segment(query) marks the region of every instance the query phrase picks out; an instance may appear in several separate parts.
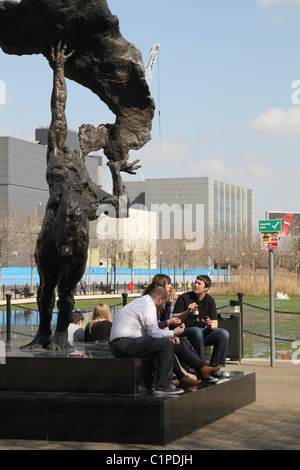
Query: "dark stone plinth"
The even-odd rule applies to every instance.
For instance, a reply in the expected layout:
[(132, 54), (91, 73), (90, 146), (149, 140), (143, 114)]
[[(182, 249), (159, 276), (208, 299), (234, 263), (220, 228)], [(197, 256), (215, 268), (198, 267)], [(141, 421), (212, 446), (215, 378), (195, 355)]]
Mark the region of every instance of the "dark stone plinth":
[(5, 391), (46, 392), (104, 393), (135, 394), (137, 389), (136, 382), (137, 368), (139, 363), (139, 359), (117, 359), (111, 355), (108, 344), (80, 343), (75, 343), (75, 351), (70, 353), (62, 353), (49, 351), (45, 349), (37, 351), (20, 350), (20, 345), (12, 342), (7, 346), (5, 367), (0, 366), (0, 390)]
[[(70, 369), (66, 376), (65, 383), (80, 383), (80, 375), (86, 366), (85, 379), (92, 388), (89, 392), (86, 386), (84, 392), (48, 391), (34, 391), (41, 376), (36, 377), (33, 381), (31, 392), (29, 376), (26, 383), (26, 390), (10, 390), (2, 388), (0, 392), (0, 439), (31, 439), (61, 441), (117, 442), (140, 443), (158, 445), (165, 445), (229, 414), (255, 401), (255, 372), (231, 372), (230, 379), (216, 385), (201, 383), (194, 391), (186, 390), (184, 394), (172, 397), (157, 397), (151, 394), (137, 393), (135, 387), (136, 377), (126, 380), (133, 383), (130, 390), (135, 389), (135, 393), (124, 393), (123, 383), (126, 375), (123, 370), (125, 362), (121, 364), (118, 360), (106, 356), (102, 350), (103, 357), (87, 357), (85, 349), (84, 355), (75, 357), (46, 357), (46, 353), (41, 353), (35, 358), (26, 357), (34, 364), (33, 359), (38, 359), (40, 374), (42, 361), (46, 370), (51, 363), (53, 382), (59, 383), (58, 378), (62, 374), (57, 374), (55, 369), (60, 367), (63, 360)], [(93, 368), (93, 378), (97, 383), (97, 378), (94, 372), (98, 369), (98, 375), (103, 375), (102, 380), (109, 380), (107, 362), (110, 361), (110, 370), (116, 369), (119, 375), (118, 388), (112, 393), (95, 393), (93, 382), (88, 376)], [(13, 352), (7, 352), (6, 364), (0, 365), (1, 383), (5, 375), (4, 370), (9, 364)], [(135, 370), (136, 360), (132, 359), (131, 370)], [(84, 346), (91, 352), (96, 346)], [(18, 353), (16, 361), (23, 358)]]
[(255, 401), (255, 373), (241, 373), (234, 374), (229, 381), (218, 385), (200, 385), (197, 391), (186, 391), (183, 395), (161, 398), (146, 394), (131, 395), (58, 393), (14, 392), (0, 392), (0, 439), (23, 439), (61, 441), (142, 443), (144, 444), (165, 445), (229, 414), (238, 409)]

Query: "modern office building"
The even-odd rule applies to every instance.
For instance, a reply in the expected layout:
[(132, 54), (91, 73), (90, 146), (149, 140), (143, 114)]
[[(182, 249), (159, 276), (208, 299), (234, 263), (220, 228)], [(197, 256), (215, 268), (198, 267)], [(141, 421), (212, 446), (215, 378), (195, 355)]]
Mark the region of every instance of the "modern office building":
[[(12, 209), (17, 209), (24, 216), (33, 211), (42, 221), (49, 196), (49, 189), (46, 180), (46, 157), (48, 128), (36, 129), (36, 142), (30, 142), (10, 137), (0, 137), (0, 210), (8, 212)], [(113, 228), (111, 238), (117, 238), (116, 227), (122, 226), (121, 242), (119, 248), (122, 253), (130, 253), (130, 246), (134, 246), (140, 260), (138, 265), (143, 264), (142, 245), (146, 240), (151, 240), (152, 250), (156, 252), (156, 238), (151, 235), (155, 229), (156, 218), (153, 214), (132, 210), (130, 219), (118, 222), (111, 218), (108, 224), (109, 229)], [(102, 156), (94, 155), (87, 155), (85, 159), (87, 170), (92, 181), (102, 188)], [(90, 249), (88, 265), (93, 266), (106, 265), (105, 253), (95, 249)], [(77, 133), (72, 131), (68, 131), (66, 143), (72, 150), (79, 150), (79, 143)], [(11, 257), (8, 263), (10, 265), (28, 265), (29, 261), (26, 257), (20, 255), (21, 250), (16, 247), (15, 251), (19, 256), (15, 258)], [(90, 230), (91, 236), (95, 237), (93, 226), (97, 224), (98, 228), (103, 226), (100, 219), (94, 223)], [(90, 246), (92, 248), (96, 243), (95, 239)], [(151, 260), (154, 268), (156, 260)], [(108, 228), (104, 222), (104, 230)], [(135, 241), (134, 245), (129, 241)], [(101, 248), (103, 249), (103, 242)]]
[(220, 237), (224, 236), (234, 238), (244, 235), (252, 235), (255, 229), (256, 219), (256, 209), (255, 194), (253, 190), (244, 188), (224, 182), (219, 181), (209, 177), (194, 177), (190, 178), (167, 178), (147, 179), (143, 181), (126, 183), (132, 205), (149, 210), (157, 213), (157, 236), (159, 241), (169, 237), (180, 238), (180, 234), (188, 241), (195, 240), (194, 249), (199, 249), (199, 243), (203, 245), (206, 235), (213, 241), (214, 234)]
[[(2, 210), (8, 210), (12, 208), (16, 208), (25, 213), (36, 208), (38, 216), (42, 217), (49, 197), (48, 186), (46, 180), (46, 131), (42, 136), (37, 128), (36, 137), (45, 137), (42, 140), (38, 138), (36, 142), (30, 142), (10, 137), (0, 137), (0, 206)], [(90, 177), (96, 184), (101, 185), (102, 163), (102, 157), (97, 155), (91, 155), (86, 157), (86, 166), (89, 173)], [(72, 149), (80, 148), (77, 145), (78, 141), (76, 133), (68, 131), (69, 146)]]

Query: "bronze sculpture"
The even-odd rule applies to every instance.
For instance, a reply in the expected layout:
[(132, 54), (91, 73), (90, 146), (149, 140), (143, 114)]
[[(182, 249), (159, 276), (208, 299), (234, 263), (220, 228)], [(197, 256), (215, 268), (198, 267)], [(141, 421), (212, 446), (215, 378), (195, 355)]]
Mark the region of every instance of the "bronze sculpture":
[[(0, 45), (5, 52), (16, 54), (43, 53), (53, 69), (53, 88), (51, 100), (52, 119), (48, 135), (47, 160), (47, 180), (49, 187), (49, 198), (41, 231), (38, 237), (35, 256), (40, 279), (40, 284), (37, 298), (40, 315), (40, 322), (38, 332), (34, 340), (22, 348), (31, 349), (45, 347), (51, 350), (67, 351), (73, 349), (67, 340), (67, 329), (74, 304), (74, 289), (84, 273), (87, 257), (89, 233), (89, 221), (96, 218), (97, 207), (102, 203), (114, 206), (117, 217), (126, 217), (129, 202), (125, 186), (121, 177), (121, 171), (133, 174), (138, 167), (138, 160), (128, 163), (130, 149), (138, 149), (150, 139), (151, 123), (154, 111), (154, 103), (145, 80), (143, 66), (139, 52), (135, 47), (123, 39), (119, 31), (117, 18), (110, 13), (105, 0), (91, 0), (87, 3), (79, 0), (66, 3), (62, 0), (23, 0), (19, 3), (10, 0), (0, 1)], [(65, 75), (90, 88), (105, 102), (116, 115), (116, 123), (96, 126), (83, 124), (79, 129), (80, 151), (71, 151), (65, 144), (67, 125), (65, 109), (67, 95)], [(92, 182), (85, 167), (84, 158), (89, 151), (102, 149), (107, 157), (113, 180), (113, 195), (108, 195)], [(51, 320), (54, 303), (54, 289), (58, 286), (58, 317), (55, 334), (51, 337)], [(87, 28), (88, 33), (84, 40), (78, 42), (78, 28)], [(120, 207), (121, 198), (126, 200), (125, 207)], [(43, 16), (38, 10), (43, 7)], [(33, 23), (36, 28), (31, 34)]]
[[(87, 172), (84, 161), (84, 153), (70, 150), (65, 144), (67, 133), (67, 122), (65, 114), (67, 91), (64, 75), (64, 65), (73, 52), (66, 54), (66, 46), (59, 43), (56, 49), (52, 47), (50, 64), (53, 69), (53, 88), (51, 102), (52, 119), (48, 134), (47, 159), (47, 170), (46, 177), (49, 187), (50, 194), (45, 213), (42, 228), (37, 240), (35, 255), (40, 281), (37, 298), (40, 316), (40, 322), (37, 334), (33, 341), (23, 348), (28, 349), (47, 346), (48, 349), (69, 350), (71, 345), (67, 342), (67, 330), (74, 305), (74, 290), (84, 273), (86, 264), (89, 240), (89, 220), (95, 220), (97, 207), (101, 203), (115, 203), (116, 201), (92, 182)], [(51, 321), (54, 302), (53, 294), (56, 285), (58, 289), (58, 316), (55, 334), (51, 340)]]

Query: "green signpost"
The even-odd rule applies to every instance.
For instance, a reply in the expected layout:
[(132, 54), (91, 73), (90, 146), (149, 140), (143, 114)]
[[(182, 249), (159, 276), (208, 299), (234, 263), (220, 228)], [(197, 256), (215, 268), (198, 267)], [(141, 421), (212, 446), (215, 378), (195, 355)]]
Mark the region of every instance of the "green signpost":
[(282, 229), (282, 221), (280, 220), (261, 220), (263, 221), (259, 221), (259, 231), (262, 232), (280, 232)]
[[(275, 330), (274, 307), (274, 256), (273, 249), (278, 247), (278, 242), (273, 243), (267, 243), (267, 247), (269, 251), (269, 299), (270, 321), (270, 357), (271, 367), (275, 367)], [(263, 220), (259, 222), (259, 231), (265, 233), (265, 237), (269, 239), (269, 235), (276, 235), (277, 232), (281, 232), (282, 228), (282, 220)], [(265, 243), (262, 243), (262, 248), (264, 248)]]

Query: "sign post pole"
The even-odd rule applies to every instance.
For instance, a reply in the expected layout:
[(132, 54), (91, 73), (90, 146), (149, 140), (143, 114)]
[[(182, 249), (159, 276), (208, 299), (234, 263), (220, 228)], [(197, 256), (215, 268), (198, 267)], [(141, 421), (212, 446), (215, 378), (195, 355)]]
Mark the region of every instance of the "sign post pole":
[(269, 250), (269, 310), (270, 332), (270, 363), (271, 367), (275, 367), (275, 329), (274, 306), (274, 254), (273, 250)]
[(263, 232), (262, 241), (261, 245), (262, 249), (268, 249), (269, 253), (269, 314), (270, 336), (270, 363), (271, 367), (275, 367), (275, 332), (274, 297), (274, 252), (273, 250), (278, 248), (278, 234), (281, 230), (282, 226), (282, 220), (264, 220), (259, 222), (259, 231)]

